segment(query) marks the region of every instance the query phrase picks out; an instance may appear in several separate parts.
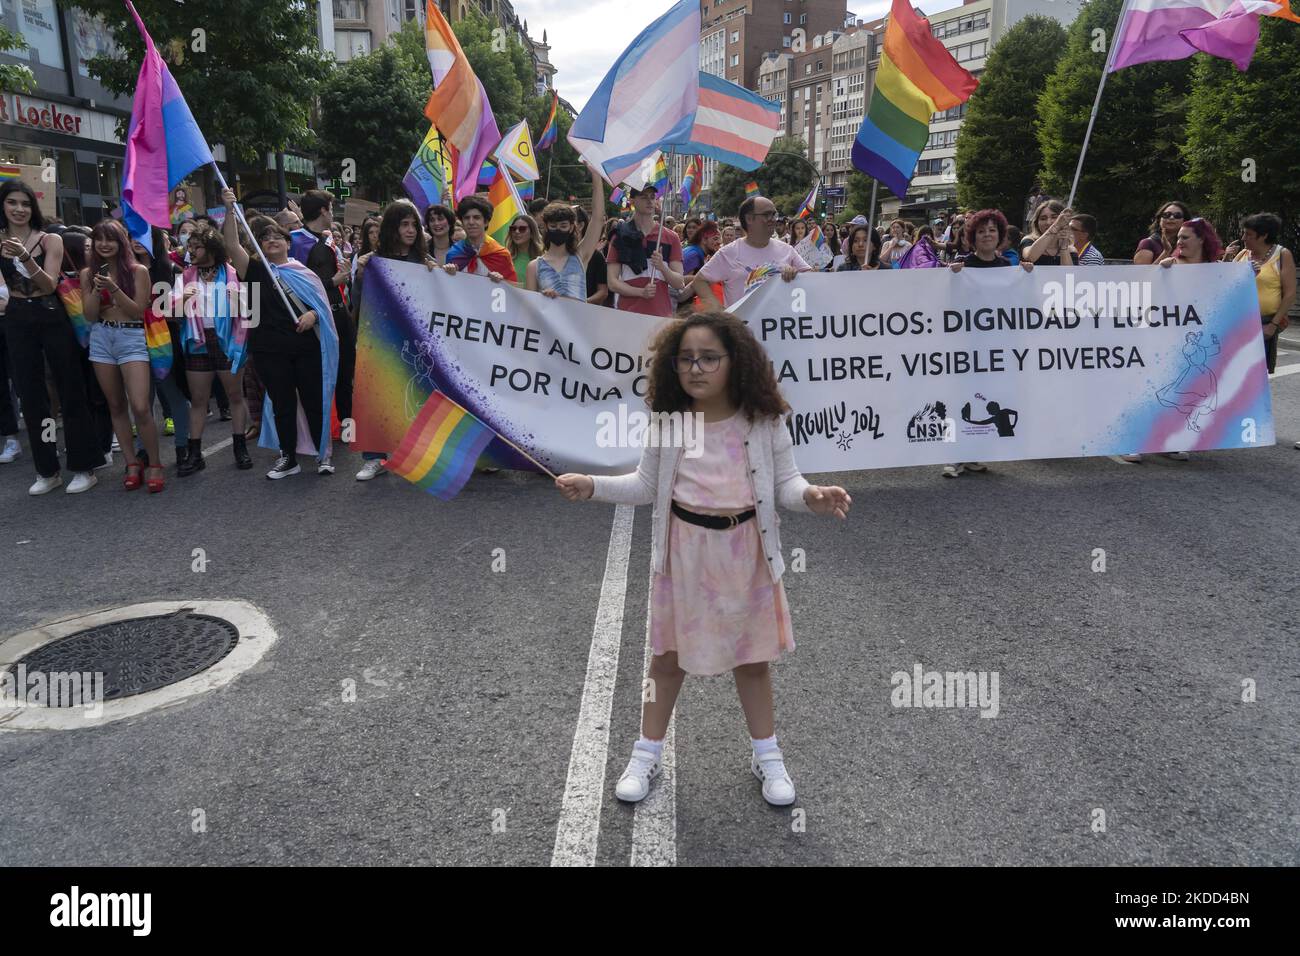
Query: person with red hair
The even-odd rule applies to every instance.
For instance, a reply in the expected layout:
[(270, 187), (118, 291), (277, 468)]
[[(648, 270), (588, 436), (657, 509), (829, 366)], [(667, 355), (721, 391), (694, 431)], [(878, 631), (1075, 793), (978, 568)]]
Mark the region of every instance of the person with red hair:
[[(1007, 237), (1008, 224), (1004, 215), (996, 209), (984, 209), (969, 215), (965, 222), (966, 243), (972, 251), (955, 259), (950, 265), (952, 272), (960, 272), (964, 266), (981, 267), (1011, 266), (1012, 262), (997, 251)], [(1035, 263), (1025, 260), (1019, 264), (1027, 271), (1032, 271)]]
[(1210, 263), (1217, 262), (1222, 258), (1223, 248), (1222, 243), (1211, 223), (1203, 218), (1198, 217), (1185, 221), (1178, 231), (1173, 254), (1161, 260), (1161, 266), (1166, 267), (1183, 263)]

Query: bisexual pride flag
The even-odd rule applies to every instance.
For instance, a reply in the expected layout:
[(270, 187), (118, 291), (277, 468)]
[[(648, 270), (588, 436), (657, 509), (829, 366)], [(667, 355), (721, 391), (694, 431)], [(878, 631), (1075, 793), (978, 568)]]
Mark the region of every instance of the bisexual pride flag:
[(178, 185), (197, 167), (213, 163), (213, 157), (181, 92), (132, 3), (127, 0), (127, 7), (147, 47), (139, 73), (127, 135), (121, 198), (123, 222), (132, 238), (151, 248), (150, 225), (169, 230), (171, 224), (169, 201), (171, 190)]

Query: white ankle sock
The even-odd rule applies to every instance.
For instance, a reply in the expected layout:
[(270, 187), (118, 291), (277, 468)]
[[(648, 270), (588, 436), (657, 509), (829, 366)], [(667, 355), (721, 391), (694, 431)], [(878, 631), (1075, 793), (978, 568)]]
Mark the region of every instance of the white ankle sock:
[(761, 739), (751, 738), (751, 742), (755, 755), (760, 756), (764, 754), (778, 749), (777, 738), (775, 734), (769, 738)]
[(657, 759), (662, 756), (663, 740), (652, 740), (642, 735), (638, 739), (638, 744), (641, 748), (653, 751)]

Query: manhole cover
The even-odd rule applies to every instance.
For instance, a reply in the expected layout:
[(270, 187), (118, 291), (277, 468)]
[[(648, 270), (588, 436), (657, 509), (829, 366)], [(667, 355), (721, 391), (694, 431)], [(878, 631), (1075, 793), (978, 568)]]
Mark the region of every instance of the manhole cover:
[(239, 632), (235, 625), (218, 617), (182, 611), (171, 615), (134, 618), (102, 624), (41, 646), (17, 662), (16, 666), (25, 666), (27, 674), (103, 674), (103, 701), (110, 701), (141, 694), (182, 681), (211, 667), (227, 656), (238, 644)]

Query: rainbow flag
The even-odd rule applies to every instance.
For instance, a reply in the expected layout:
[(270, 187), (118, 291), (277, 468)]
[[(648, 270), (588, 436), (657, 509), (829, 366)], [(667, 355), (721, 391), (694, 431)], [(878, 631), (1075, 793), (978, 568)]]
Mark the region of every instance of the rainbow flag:
[(660, 152), (654, 168), (654, 185), (657, 195), (662, 195), (667, 191), (669, 184), (669, 173), (664, 154)]
[(90, 324), (84, 316), (84, 307), (79, 278), (63, 279), (59, 284), (57, 291), (78, 341), (79, 345), (84, 349), (89, 347)]
[(558, 92), (554, 92), (552, 106), (548, 120), (536, 144), (538, 151), (550, 148), (556, 141), (558, 133), (557, 113), (558, 103)]
[(495, 432), (441, 392), (435, 391), (426, 400), (396, 451), (384, 463), (384, 467), (442, 500), (452, 500), (471, 477), (477, 459), (495, 437)]
[(829, 252), (829, 246), (819, 226), (815, 224), (811, 226), (807, 237), (813, 244), (817, 248), (825, 252)]
[(812, 217), (815, 211), (820, 183), (815, 184), (810, 192), (801, 203), (796, 213), (795, 218), (803, 219)]
[(0, 180), (13, 179), (21, 177), (21, 170), (17, 165), (9, 164), (0, 164)]
[(698, 196), (697, 180), (700, 172), (700, 157), (692, 157), (685, 171), (679, 193), (685, 209), (689, 210)]
[(745, 194), (746, 198), (760, 194), (760, 189), (756, 181), (750, 181), (745, 184)]
[(521, 201), (526, 204), (532, 201), (535, 197), (535, 182), (527, 181), (516, 184), (516, 191)]
[(898, 196), (904, 198), (919, 156), (927, 143), (929, 119), (936, 111), (950, 109), (968, 100), (978, 82), (972, 74), (960, 67), (941, 41), (934, 38), (928, 20), (915, 14), (909, 0), (893, 0), (873, 96), (852, 148), (852, 165), (883, 183)]
[(494, 208), (493, 217), (487, 228), (487, 233), (504, 247), (508, 240), (509, 226), (516, 216), (525, 213), (526, 209), (509, 175), (504, 169), (498, 168), (489, 188), (488, 197)]
[(418, 208), (422, 217), (429, 206), (446, 202), (451, 194), (451, 159), (442, 143), (442, 138), (435, 125), (430, 127), (411, 162), (403, 181), (403, 186), (407, 194)]

